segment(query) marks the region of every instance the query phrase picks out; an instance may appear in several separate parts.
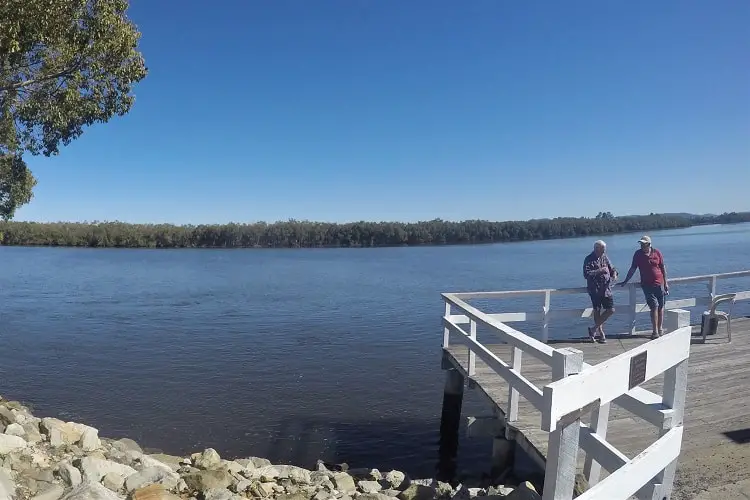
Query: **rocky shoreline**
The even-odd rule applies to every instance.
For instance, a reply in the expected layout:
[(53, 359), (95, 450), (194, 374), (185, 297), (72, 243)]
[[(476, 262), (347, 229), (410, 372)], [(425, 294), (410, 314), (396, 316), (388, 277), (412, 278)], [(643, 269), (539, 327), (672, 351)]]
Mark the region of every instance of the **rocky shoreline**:
[(499, 485), (483, 488), (471, 488), (460, 484), (456, 486), (430, 479), (413, 479), (399, 471), (380, 472), (376, 469), (348, 469), (345, 465), (334, 467), (319, 462), (316, 471), (289, 465), (275, 465), (266, 459), (253, 457), (227, 461), (211, 448), (187, 457), (145, 453), (137, 443), (129, 439), (114, 440), (99, 437), (97, 429), (83, 424), (33, 416), (28, 408), (17, 402), (0, 398), (0, 500), (115, 500), (120, 499), (143, 500), (237, 500), (247, 498), (259, 500), (422, 500), (445, 499), (466, 500), (482, 496), (489, 500), (541, 500), (540, 496), (529, 482), (513, 487)]

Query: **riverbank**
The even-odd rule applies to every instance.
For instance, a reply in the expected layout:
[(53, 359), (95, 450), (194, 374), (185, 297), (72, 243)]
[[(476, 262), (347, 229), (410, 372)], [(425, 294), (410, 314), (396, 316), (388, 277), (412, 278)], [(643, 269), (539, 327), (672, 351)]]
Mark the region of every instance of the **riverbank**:
[(0, 223), (0, 246), (42, 246), (116, 248), (353, 248), (460, 245), (502, 243), (573, 238), (578, 237), (650, 232), (707, 225), (750, 222), (750, 212), (717, 215), (661, 214), (616, 217), (609, 213), (601, 214), (594, 218), (578, 217), (562, 217), (524, 221), (502, 221), (470, 220), (457, 222), (438, 219), (418, 222), (368, 222), (336, 223), (293, 220), (275, 223), (178, 225), (166, 224), (134, 224), (118, 222), (96, 222), (92, 223), (62, 222), (49, 223), (8, 221)]
[(139, 444), (129, 439), (112, 439), (100, 437), (97, 429), (80, 423), (66, 422), (55, 418), (34, 416), (28, 408), (17, 402), (0, 399), (0, 500), (114, 500), (118, 499), (151, 500), (199, 499), (206, 500), (238, 500), (243, 498), (293, 500), (421, 500), (444, 499), (466, 500), (480, 496), (486, 499), (537, 500), (541, 498), (530, 484), (473, 486), (468, 483), (453, 485), (432, 479), (415, 479), (397, 470), (380, 472), (376, 469), (348, 469), (347, 465), (328, 466), (319, 461), (316, 471), (289, 465), (276, 465), (265, 459), (254, 457), (227, 461), (211, 448), (184, 457), (146, 453)]

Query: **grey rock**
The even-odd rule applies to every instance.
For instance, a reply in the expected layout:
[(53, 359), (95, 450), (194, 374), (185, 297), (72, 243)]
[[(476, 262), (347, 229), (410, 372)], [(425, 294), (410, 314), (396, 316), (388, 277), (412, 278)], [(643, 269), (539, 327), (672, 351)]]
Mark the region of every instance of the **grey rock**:
[(179, 480), (176, 488), (178, 492), (182, 493), (188, 491), (188, 487), (184, 480), (185, 479), (180, 478), (180, 480)]
[(194, 466), (200, 469), (211, 469), (217, 467), (221, 464), (221, 458), (219, 454), (212, 448), (208, 448), (193, 458), (193, 462)]
[(114, 473), (107, 473), (103, 478), (101, 482), (107, 488), (115, 492), (119, 492), (123, 489), (125, 481), (121, 475)]
[(93, 451), (99, 448), (101, 445), (98, 435), (98, 430), (91, 427), (87, 427), (82, 434), (80, 439), (78, 443), (82, 450), (86, 452)]
[(238, 477), (246, 472), (246, 469), (241, 465), (235, 461), (221, 460), (221, 464), (218, 468), (227, 470), (233, 474)]
[(249, 489), (252, 486), (253, 482), (247, 479), (241, 479), (234, 484), (231, 488), (235, 493), (243, 493)]
[(7, 455), (13, 452), (21, 450), (27, 447), (28, 443), (21, 437), (4, 434), (0, 434), (0, 455)]
[(395, 497), (380, 493), (366, 493), (357, 497), (358, 500), (393, 500)]
[(268, 459), (255, 457), (249, 457), (248, 460), (249, 460), (254, 464), (255, 468), (258, 468), (272, 465), (272, 464)]
[(273, 483), (269, 483), (253, 482), (248, 489), (249, 492), (252, 497), (261, 499), (267, 497), (273, 493)]
[(9, 499), (15, 496), (15, 485), (11, 477), (11, 471), (4, 468), (0, 468), (0, 499)]
[(223, 488), (215, 488), (207, 490), (203, 494), (204, 500), (233, 500), (239, 498), (234, 494), (228, 490)]
[(17, 423), (16, 417), (10, 409), (4, 405), (0, 405), (0, 424), (7, 426), (12, 423)]
[(228, 488), (234, 481), (234, 479), (228, 471), (220, 470), (204, 470), (188, 474), (183, 477), (184, 480), (189, 489), (201, 492), (216, 488)]
[(64, 496), (62, 500), (121, 500), (121, 497), (97, 482), (93, 482), (87, 480), (78, 485)]
[(436, 493), (438, 497), (451, 497), (453, 493), (453, 488), (449, 483), (441, 482), (437, 481)]
[(468, 488), (462, 485), (459, 485), (452, 494), (451, 499), (454, 500), (469, 500), (471, 497)]
[(130, 466), (107, 460), (90, 456), (79, 459), (78, 466), (82, 473), (84, 480), (99, 483), (104, 476), (110, 473), (117, 474), (124, 478), (136, 473), (137, 471)]
[(180, 468), (185, 458), (164, 454), (152, 454), (146, 456), (161, 463), (169, 467), (172, 471), (177, 472)]
[(135, 461), (134, 466), (142, 470), (148, 468), (153, 468), (161, 470), (165, 476), (171, 476), (178, 480), (179, 478), (179, 474), (173, 470), (170, 466), (148, 455), (140, 455)]
[(381, 492), (381, 493), (387, 496), (392, 497), (396, 497), (401, 493), (400, 490), (392, 489), (386, 489)]
[(429, 486), (427, 487), (437, 488), (437, 481), (434, 479), (412, 479), (414, 480), (410, 480), (410, 484), (415, 484), (423, 486)]
[(511, 487), (499, 486), (492, 486), (487, 489), (487, 496), (502, 496), (500, 497), (506, 496), (512, 492), (515, 489)]
[(43, 438), (39, 430), (39, 424), (32, 421), (28, 421), (24, 423), (23, 422), (22, 426), (24, 430), (24, 437), (27, 442), (34, 444), (41, 442)]
[(385, 480), (393, 489), (397, 489), (402, 486), (406, 479), (406, 477), (404, 473), (400, 471), (392, 470), (385, 475)]
[(401, 500), (431, 500), (436, 497), (436, 489), (430, 486), (426, 486), (416, 483), (412, 483), (397, 496)]
[(58, 474), (63, 481), (68, 486), (73, 487), (77, 486), (82, 483), (82, 479), (81, 472), (74, 466), (67, 462), (61, 462), (58, 467)]
[(272, 465), (260, 467), (252, 471), (252, 477), (259, 479), (263, 482), (270, 482), (276, 480), (280, 476), (280, 472), (278, 468)]
[(335, 489), (341, 492), (352, 492), (356, 491), (356, 485), (354, 480), (351, 475), (345, 472), (339, 472), (332, 475), (331, 480), (333, 482)]
[(73, 444), (78, 442), (86, 429), (90, 428), (82, 424), (78, 424), (73, 422), (64, 422), (56, 418), (46, 417), (41, 420), (40, 426), (42, 431), (49, 436), (51, 444), (56, 447), (66, 444)]
[(4, 431), (5, 434), (13, 436), (21, 437), (25, 437), (26, 432), (22, 425), (18, 423), (14, 422), (15, 423), (8, 424)]
[(125, 489), (129, 492), (154, 484), (158, 484), (162, 485), (167, 489), (171, 489), (176, 487), (180, 479), (179, 475), (162, 465), (161, 467), (145, 467), (140, 471), (125, 478)]
[(371, 480), (376, 481), (380, 481), (384, 478), (383, 477), (382, 473), (377, 469), (371, 469), (369, 475), (368, 479)]
[(327, 500), (336, 498), (333, 494), (327, 491), (323, 490), (320, 490), (322, 491), (318, 491), (313, 497), (313, 500)]
[(64, 492), (64, 488), (60, 485), (55, 484), (50, 486), (41, 493), (33, 497), (32, 500), (59, 500), (63, 496)]
[(303, 468), (290, 465), (280, 465), (275, 467), (279, 472), (279, 478), (287, 478), (297, 484), (311, 484), (311, 472)]
[(478, 496), (486, 496), (487, 492), (482, 488), (468, 488), (469, 494), (471, 498), (477, 497)]
[(54, 483), (54, 475), (52, 469), (39, 469), (31, 468), (26, 471), (24, 475), (29, 478), (39, 482), (48, 483)]
[(299, 493), (289, 494), (282, 494), (276, 497), (277, 500), (310, 500), (310, 497), (304, 493), (298, 492)]
[(111, 444), (116, 449), (122, 452), (131, 451), (135, 451), (142, 454), (143, 452), (142, 448), (133, 440), (128, 438), (124, 438), (116, 441)]
[(360, 481), (358, 484), (359, 490), (366, 494), (372, 493), (376, 493), (382, 490), (381, 484), (377, 481)]
[(254, 462), (250, 459), (239, 459), (234, 461), (239, 464), (246, 469), (251, 470), (255, 470), (253, 469), (257, 468)]

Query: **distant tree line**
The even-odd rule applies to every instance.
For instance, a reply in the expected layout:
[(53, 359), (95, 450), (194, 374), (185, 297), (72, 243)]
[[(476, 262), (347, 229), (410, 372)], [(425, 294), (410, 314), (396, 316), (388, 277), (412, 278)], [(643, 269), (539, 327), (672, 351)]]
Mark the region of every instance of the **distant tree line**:
[(290, 248), (313, 247), (366, 247), (475, 244), (566, 238), (629, 232), (646, 232), (663, 229), (683, 228), (697, 225), (745, 222), (750, 221), (750, 212), (706, 216), (653, 214), (641, 216), (627, 216), (617, 217), (608, 212), (603, 212), (593, 218), (562, 218), (498, 222), (475, 220), (456, 222), (437, 220), (411, 223), (382, 222), (327, 223), (291, 220), (284, 222), (268, 223), (204, 225), (136, 224), (114, 222), (74, 223), (0, 222), (0, 241), (3, 245), (142, 248)]

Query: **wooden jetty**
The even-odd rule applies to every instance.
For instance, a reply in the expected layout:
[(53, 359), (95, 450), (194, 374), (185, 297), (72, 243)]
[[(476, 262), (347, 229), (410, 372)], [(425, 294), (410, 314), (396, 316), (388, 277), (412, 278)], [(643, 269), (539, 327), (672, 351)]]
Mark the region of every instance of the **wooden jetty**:
[[(489, 415), (466, 417), (470, 435), (494, 437), (493, 464), (497, 469), (507, 465), (510, 446), (520, 446), (545, 472), (543, 500), (566, 500), (572, 498), (576, 473), (583, 473), (591, 488), (577, 498), (610, 500), (634, 498), (647, 499), (691, 498), (673, 488), (678, 466), (695, 474), (701, 467), (691, 467), (679, 457), (700, 457), (702, 448), (716, 454), (732, 444), (731, 436), (738, 435), (750, 440), (750, 318), (733, 318), (731, 342), (723, 321), (715, 334), (703, 339), (700, 325), (690, 325), (689, 307), (730, 310), (736, 301), (750, 300), (750, 290), (717, 295), (717, 282), (750, 276), (750, 271), (670, 279), (671, 296), (679, 295), (680, 284), (706, 283), (707, 295), (666, 301), (665, 323), (669, 333), (657, 340), (635, 331), (635, 316), (649, 309), (638, 301), (637, 284), (628, 284), (629, 303), (616, 313), (629, 315), (632, 327), (628, 334), (611, 336), (605, 345), (582, 340), (547, 342), (548, 323), (557, 318), (590, 318), (591, 308), (551, 310), (551, 297), (558, 294), (585, 294), (585, 289), (536, 290), (442, 294), (445, 302), (443, 352), (443, 368), (447, 369), (442, 432), (457, 432), (464, 382), (486, 397)], [(520, 296), (539, 296), (543, 304), (539, 311), (486, 313), (469, 304), (472, 299), (502, 299)], [(507, 323), (541, 319), (540, 341), (511, 327)], [(491, 332), (477, 341), (477, 326)]]

